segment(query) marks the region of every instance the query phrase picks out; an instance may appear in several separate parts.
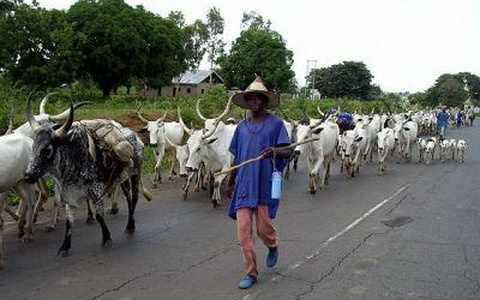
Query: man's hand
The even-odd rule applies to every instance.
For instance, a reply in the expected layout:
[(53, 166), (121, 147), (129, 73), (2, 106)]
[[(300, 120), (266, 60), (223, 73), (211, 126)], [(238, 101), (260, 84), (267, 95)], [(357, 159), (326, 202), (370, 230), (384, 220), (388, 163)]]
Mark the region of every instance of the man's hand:
[(275, 151), (273, 147), (269, 147), (267, 148), (263, 150), (262, 149), (261, 155), (265, 158), (271, 158), (273, 155)]

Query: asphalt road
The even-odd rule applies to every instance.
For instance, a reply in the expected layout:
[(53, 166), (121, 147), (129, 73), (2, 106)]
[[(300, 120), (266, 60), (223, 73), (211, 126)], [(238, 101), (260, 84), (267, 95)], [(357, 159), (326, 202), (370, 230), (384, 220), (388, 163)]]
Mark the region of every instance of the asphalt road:
[(136, 214), (137, 230), (134, 236), (126, 236), (123, 231), (126, 223), (126, 209), (122, 207), (120, 213), (106, 218), (112, 234), (113, 245), (112, 249), (102, 249), (99, 225), (85, 225), (84, 209), (78, 209), (71, 254), (68, 258), (57, 257), (56, 253), (63, 239), (64, 223), (54, 232), (46, 232), (41, 223), (35, 227), (34, 241), (24, 245), (16, 237), (15, 229), (11, 224), (5, 227), (6, 268), (0, 271), (0, 299), (94, 300), (204, 299), (408, 299), (480, 300), (480, 190), (478, 183), (480, 160), (480, 137), (479, 126), (447, 130), (447, 137), (464, 138), (470, 143), (465, 163), (435, 161), (429, 165), (413, 163), (390, 164), (383, 178), (376, 175), (376, 164), (365, 165), (357, 178), (349, 179), (339, 173), (338, 164), (334, 164), (330, 187), (313, 195), (307, 194), (308, 177), (304, 163), (285, 185), (284, 195), (276, 223), (280, 238), (280, 260), (274, 269), (264, 267), (266, 249), (257, 238), (260, 274), (258, 283), (248, 291), (239, 290), (236, 285), (243, 275), (241, 254), (236, 240), (235, 223), (226, 216), (226, 205), (213, 210), (206, 192), (192, 193), (186, 202), (180, 200), (179, 190), (182, 183), (177, 179), (163, 184), (155, 191), (155, 201), (148, 203), (141, 200)]

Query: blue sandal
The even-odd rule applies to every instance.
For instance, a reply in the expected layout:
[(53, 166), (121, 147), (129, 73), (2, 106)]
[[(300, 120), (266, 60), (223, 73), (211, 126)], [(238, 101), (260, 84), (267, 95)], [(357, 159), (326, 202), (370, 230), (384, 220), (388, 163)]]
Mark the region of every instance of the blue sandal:
[(269, 268), (271, 268), (275, 266), (278, 260), (278, 249), (276, 248), (274, 249), (269, 249), (269, 251), (266, 260), (266, 266)]
[(246, 276), (242, 278), (240, 282), (238, 283), (238, 287), (241, 289), (248, 289), (252, 287), (256, 282), (256, 277), (250, 275), (246, 275)]

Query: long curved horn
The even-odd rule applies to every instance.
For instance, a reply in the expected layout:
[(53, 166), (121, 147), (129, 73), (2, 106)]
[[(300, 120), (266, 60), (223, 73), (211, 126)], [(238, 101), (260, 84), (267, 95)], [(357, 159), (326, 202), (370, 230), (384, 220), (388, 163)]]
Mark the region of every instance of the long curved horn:
[(371, 115), (373, 115), (375, 111), (375, 108), (372, 108), (372, 110), (370, 114)]
[(138, 117), (143, 123), (148, 124), (149, 121), (141, 115), (140, 110), (141, 109), (137, 109), (137, 115)]
[(282, 114), (285, 120), (289, 122), (292, 122), (292, 119), (290, 118), (289, 117), (281, 108), (280, 111)]
[(318, 112), (322, 117), (326, 115), (321, 111), (321, 110), (319, 106), (317, 106), (317, 110)]
[(208, 120), (207, 119), (207, 118), (204, 117), (201, 113), (199, 108), (199, 104), (201, 100), (201, 99), (200, 97), (197, 101), (196, 106), (196, 111), (198, 116), (204, 121)]
[[(53, 122), (57, 122), (65, 120), (69, 117), (70, 112), (70, 108), (68, 109), (67, 109), (61, 113), (56, 115), (51, 116), (50, 115), (48, 119)], [(86, 105), (94, 105), (95, 103), (91, 101), (84, 101), (76, 103), (73, 105), (73, 109), (76, 110), (76, 109)]]
[(233, 96), (234, 95), (230, 96), (225, 109), (220, 116), (219, 116), (215, 119), (219, 121), (226, 115), (227, 115), (230, 109), (233, 97)]
[(49, 99), (52, 95), (59, 94), (56, 92), (52, 92), (48, 94), (41, 100), (41, 102), (39, 106), (39, 114), (46, 114), (45, 110), (45, 106), (47, 103)]
[(9, 119), (9, 124), (7, 130), (4, 134), (5, 135), (11, 134), (13, 131), (13, 111)]
[(35, 119), (31, 111), (31, 97), (34, 92), (34, 90), (28, 95), (27, 99), (26, 108), (26, 113), (28, 121), (32, 129), (35, 134), (40, 130), (41, 126), (39, 122)]
[(181, 116), (181, 112), (179, 107), (178, 106), (177, 113), (178, 111), (179, 122), (183, 128), (185, 132), (189, 135), (192, 135), (193, 134), (193, 130), (189, 128), (188, 127), (184, 122)]
[(162, 117), (157, 119), (156, 122), (161, 122), (165, 120), (163, 119), (165, 119), (167, 115), (167, 111), (165, 111), (163, 116)]
[(53, 138), (57, 140), (61, 140), (65, 138), (66, 137), (68, 132), (72, 125), (74, 118), (74, 111), (75, 109), (73, 103), (70, 101), (69, 117), (68, 118), (64, 124), (58, 129), (54, 131), (53, 136)]

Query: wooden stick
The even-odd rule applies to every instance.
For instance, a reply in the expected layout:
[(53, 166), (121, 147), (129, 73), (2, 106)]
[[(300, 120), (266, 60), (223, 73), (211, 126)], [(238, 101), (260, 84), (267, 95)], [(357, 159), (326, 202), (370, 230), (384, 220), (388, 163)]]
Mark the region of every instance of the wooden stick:
[[(228, 173), (234, 170), (251, 163), (260, 160), (264, 158), (264, 157), (265, 156), (261, 155), (243, 162), (237, 165), (231, 167), (223, 171), (218, 172), (214, 174), (215, 177), (221, 175)], [(306, 139), (286, 146), (274, 148), (273, 147), (274, 151), (285, 150), (289, 149), (294, 148), (299, 145), (308, 143), (313, 142), (319, 140), (318, 136), (317, 138), (312, 138)]]

